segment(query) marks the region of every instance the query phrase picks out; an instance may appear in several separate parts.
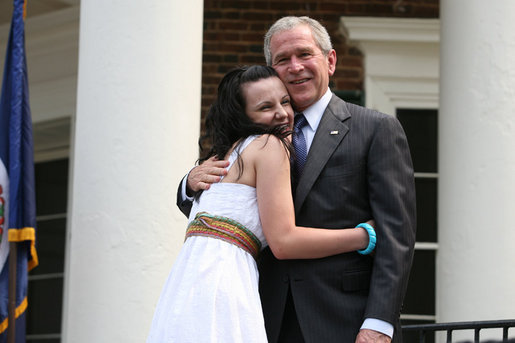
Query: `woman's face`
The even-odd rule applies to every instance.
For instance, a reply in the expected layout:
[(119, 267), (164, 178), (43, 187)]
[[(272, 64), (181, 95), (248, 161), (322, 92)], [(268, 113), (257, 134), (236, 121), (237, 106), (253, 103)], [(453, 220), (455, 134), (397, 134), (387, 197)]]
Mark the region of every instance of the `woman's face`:
[(287, 124), (292, 128), (293, 122), (293, 110), (291, 106), (290, 97), (285, 87), (278, 77), (270, 77), (265, 79), (261, 79), (255, 82), (249, 82), (242, 85), (242, 90), (246, 105), (246, 113), (253, 122), (270, 126), (275, 126)]

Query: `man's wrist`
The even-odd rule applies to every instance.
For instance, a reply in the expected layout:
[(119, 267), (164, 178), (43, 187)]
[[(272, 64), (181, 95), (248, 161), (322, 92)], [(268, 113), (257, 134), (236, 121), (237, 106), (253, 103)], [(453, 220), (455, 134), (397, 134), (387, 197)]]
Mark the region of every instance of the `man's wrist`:
[[(182, 194), (183, 200), (186, 200), (193, 201), (194, 199), (195, 192), (194, 192), (187, 187), (187, 184), (189, 173), (182, 179), (182, 188), (181, 192)], [(188, 191), (189, 189), (189, 193)]]

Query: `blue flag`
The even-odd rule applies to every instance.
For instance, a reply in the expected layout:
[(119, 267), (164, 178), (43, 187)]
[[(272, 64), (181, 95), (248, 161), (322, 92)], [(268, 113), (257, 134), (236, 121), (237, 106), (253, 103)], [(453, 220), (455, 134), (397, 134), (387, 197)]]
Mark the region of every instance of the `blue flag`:
[(25, 342), (25, 317), (27, 301), (28, 271), (37, 265), (38, 261), (35, 246), (35, 233), (36, 223), (32, 127), (29, 101), (25, 46), (24, 22), (25, 14), (25, 0), (14, 0), (14, 6), (9, 39), (7, 48), (0, 103), (0, 264), (0, 343), (7, 341), (8, 315), (9, 242), (17, 242), (16, 303), (15, 318), (16, 342)]

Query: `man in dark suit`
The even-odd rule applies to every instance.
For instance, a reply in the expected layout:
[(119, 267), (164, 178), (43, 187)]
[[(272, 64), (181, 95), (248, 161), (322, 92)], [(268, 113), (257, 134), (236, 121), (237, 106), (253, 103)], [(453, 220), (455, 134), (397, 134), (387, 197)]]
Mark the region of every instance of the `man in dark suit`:
[[(263, 251), (259, 260), (260, 276), (260, 291), (269, 342), (307, 342), (311, 343), (344, 342), (402, 342), (399, 318), (412, 261), (415, 238), (416, 216), (413, 168), (405, 134), (395, 117), (344, 102), (331, 93), (328, 86), (336, 65), (336, 55), (326, 30), (316, 21), (306, 17), (286, 17), (277, 21), (270, 29), (265, 38), (265, 56), (268, 64), (275, 68), (290, 93), (296, 112), (305, 117), (307, 122), (300, 130), (305, 139), (308, 155), (302, 171), (295, 179), (294, 199), (297, 225), (314, 227), (337, 228), (354, 226), (371, 218), (375, 220), (377, 243), (375, 255), (361, 255), (355, 252), (314, 260), (277, 260), (268, 248)], [(204, 189), (224, 173), (225, 161), (212, 161), (191, 171), (186, 184), (194, 191)], [(181, 198), (187, 187), (184, 181), (178, 192), (178, 205), (186, 214), (189, 204)]]

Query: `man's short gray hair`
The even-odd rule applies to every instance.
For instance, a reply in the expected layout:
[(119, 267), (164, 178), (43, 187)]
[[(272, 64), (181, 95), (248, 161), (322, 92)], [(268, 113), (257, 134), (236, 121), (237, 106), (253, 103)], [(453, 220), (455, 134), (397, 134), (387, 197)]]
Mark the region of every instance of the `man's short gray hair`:
[(311, 30), (315, 42), (325, 56), (333, 49), (330, 37), (326, 29), (317, 21), (306, 16), (299, 17), (293, 16), (287, 16), (278, 20), (273, 24), (265, 35), (264, 44), (264, 53), (267, 65), (272, 65), (272, 54), (270, 48), (270, 43), (273, 35), (280, 32), (290, 30), (302, 25), (307, 25)]

